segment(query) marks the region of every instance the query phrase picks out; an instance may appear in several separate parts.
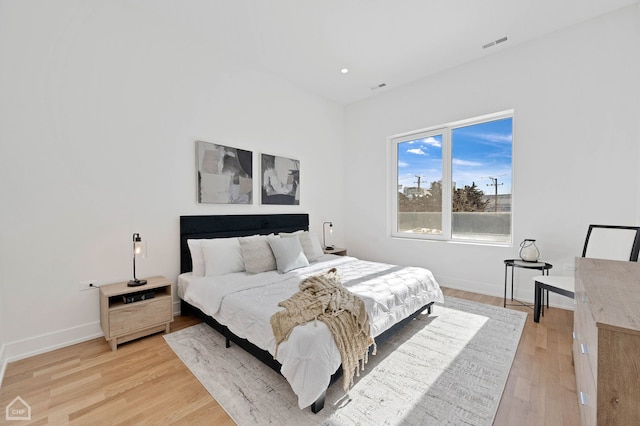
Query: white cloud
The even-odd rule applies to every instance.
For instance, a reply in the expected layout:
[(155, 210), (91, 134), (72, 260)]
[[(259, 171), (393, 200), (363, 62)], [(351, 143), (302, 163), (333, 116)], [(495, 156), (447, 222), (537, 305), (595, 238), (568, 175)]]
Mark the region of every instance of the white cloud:
[(409, 149), (405, 152), (418, 155), (428, 155), (420, 148), (411, 148), (413, 149)]
[(423, 142), (429, 145), (436, 147), (441, 147), (441, 143), (439, 141), (432, 137), (428, 137), (424, 139), (423, 138)]
[(409, 163), (404, 162), (402, 161), (398, 161), (398, 167), (405, 167), (409, 166)]
[(486, 140), (490, 142), (509, 143), (513, 142), (512, 141), (512, 134), (490, 133), (483, 133), (485, 134), (480, 134), (474, 135), (477, 137)]
[(468, 161), (467, 160), (453, 159), (452, 162), (455, 165), (466, 166), (470, 166), (475, 167), (482, 166), (482, 163), (478, 162)]

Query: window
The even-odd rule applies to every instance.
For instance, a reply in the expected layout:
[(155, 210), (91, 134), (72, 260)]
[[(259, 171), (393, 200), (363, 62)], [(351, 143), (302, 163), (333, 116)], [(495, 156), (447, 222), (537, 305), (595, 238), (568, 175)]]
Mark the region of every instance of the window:
[(392, 235), (397, 237), (511, 243), (512, 155), (512, 131), (513, 111), (471, 119), (397, 136), (391, 138), (392, 164)]

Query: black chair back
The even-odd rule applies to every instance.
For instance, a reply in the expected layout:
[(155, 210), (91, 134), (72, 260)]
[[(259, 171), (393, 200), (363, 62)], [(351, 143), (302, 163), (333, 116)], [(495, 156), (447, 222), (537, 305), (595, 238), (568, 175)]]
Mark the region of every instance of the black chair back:
[(588, 231), (585, 242), (582, 257), (596, 258), (612, 260), (631, 261), (638, 261), (640, 249), (640, 226), (595, 225), (590, 225)]

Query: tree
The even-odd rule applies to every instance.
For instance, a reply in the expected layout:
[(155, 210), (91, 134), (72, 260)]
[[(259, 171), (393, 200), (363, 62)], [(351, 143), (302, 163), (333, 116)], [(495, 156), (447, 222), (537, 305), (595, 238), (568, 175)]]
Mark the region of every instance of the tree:
[(430, 195), (425, 201), (425, 210), (422, 211), (431, 212), (442, 212), (442, 181), (435, 181), (431, 182), (429, 191)]
[(432, 182), (429, 190), (422, 195), (417, 195), (407, 196), (402, 193), (398, 193), (398, 206), (400, 212), (438, 212), (442, 211), (442, 188), (440, 180)]
[(465, 185), (464, 188), (455, 189), (452, 195), (452, 206), (453, 212), (484, 212), (488, 201), (483, 201), (484, 192), (478, 188), (473, 181), (471, 186)]
[[(429, 190), (425, 195), (419, 196), (407, 196), (398, 192), (398, 207), (400, 212), (442, 212), (442, 181), (432, 181)], [(484, 192), (478, 188), (474, 181), (471, 186), (467, 185), (463, 188), (455, 189), (452, 194), (452, 212), (484, 212), (488, 201), (483, 201)]]

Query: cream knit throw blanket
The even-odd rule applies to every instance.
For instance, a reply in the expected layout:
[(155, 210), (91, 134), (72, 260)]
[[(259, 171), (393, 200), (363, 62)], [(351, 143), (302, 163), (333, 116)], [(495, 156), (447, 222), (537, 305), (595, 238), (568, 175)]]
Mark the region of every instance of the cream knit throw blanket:
[(278, 304), (286, 310), (277, 311), (270, 319), (276, 342), (276, 355), (278, 345), (289, 337), (290, 333), (296, 325), (304, 324), (312, 320), (319, 320), (325, 323), (331, 332), (341, 355), (343, 372), (343, 387), (346, 393), (353, 384), (354, 373), (359, 376), (359, 367), (363, 369), (368, 360), (368, 348), (374, 344), (374, 354), (376, 349), (374, 340), (371, 336), (369, 318), (362, 300), (341, 285), (337, 270), (333, 268), (326, 273), (306, 278), (299, 284), (300, 290), (290, 298)]

